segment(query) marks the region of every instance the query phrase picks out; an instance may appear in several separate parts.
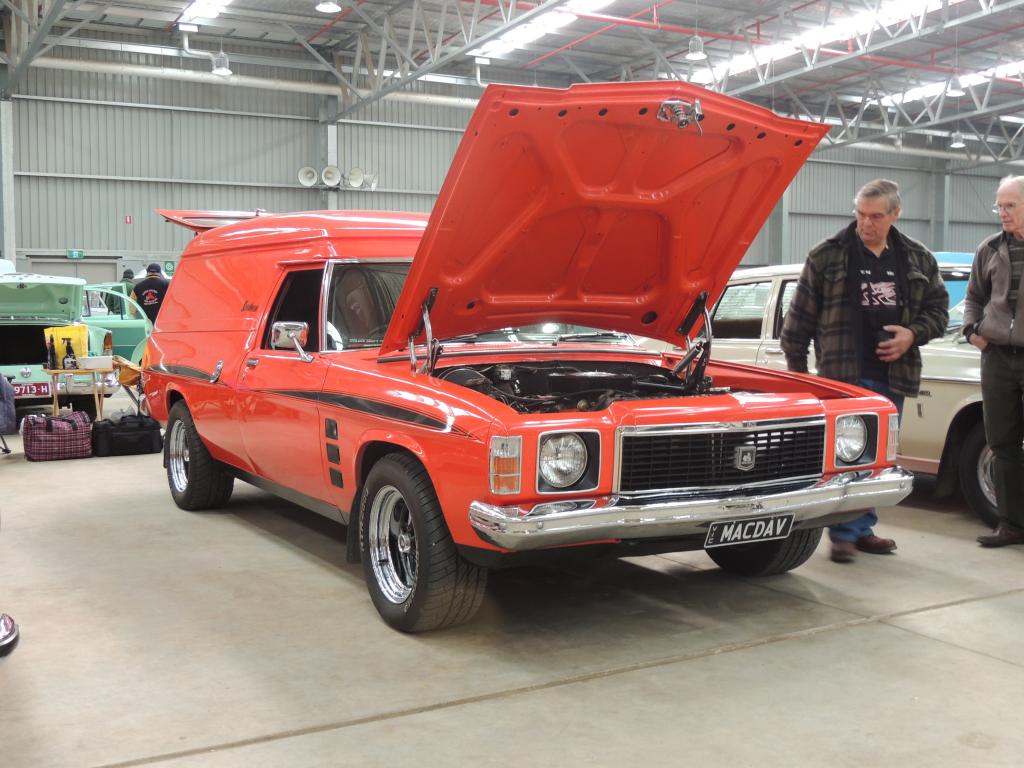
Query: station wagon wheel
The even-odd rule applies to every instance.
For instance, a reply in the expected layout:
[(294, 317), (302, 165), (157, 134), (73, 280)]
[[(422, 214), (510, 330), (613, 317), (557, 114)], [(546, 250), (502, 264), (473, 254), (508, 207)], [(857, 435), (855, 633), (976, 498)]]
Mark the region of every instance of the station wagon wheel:
[(985, 524), (992, 528), (998, 527), (999, 518), (994, 485), (994, 456), (987, 444), (983, 422), (979, 421), (969, 432), (961, 450), (959, 469), (959, 477), (962, 494), (971, 508)]
[(400, 492), (393, 486), (388, 485), (379, 490), (373, 500), (369, 514), (369, 541), (370, 559), (375, 578), (385, 596), (392, 603), (399, 604), (406, 600), (415, 586), (417, 573), (415, 532), (409, 510)]
[(170, 491), (175, 502), (180, 508), (192, 511), (222, 507), (229, 501), (232, 492), (234, 479), (224, 466), (210, 455), (198, 432), (185, 402), (180, 400), (170, 409), (164, 444), (164, 459)]
[(430, 477), (422, 464), (409, 454), (393, 453), (382, 458), (372, 467), (362, 488), (357, 519), (360, 552), (369, 593), (381, 617), (393, 628), (407, 632), (418, 632), (452, 626), (469, 620), (479, 608), (485, 591), (487, 571), (465, 560), (459, 553), (452, 538)]

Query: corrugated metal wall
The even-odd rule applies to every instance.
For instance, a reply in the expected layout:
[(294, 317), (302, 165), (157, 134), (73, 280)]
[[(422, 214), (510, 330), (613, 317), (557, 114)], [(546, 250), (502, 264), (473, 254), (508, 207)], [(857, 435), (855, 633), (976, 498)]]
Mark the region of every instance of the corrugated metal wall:
[[(62, 255), (68, 248), (83, 248), (89, 256), (119, 257), (131, 267), (153, 258), (174, 259), (189, 235), (152, 214), (156, 207), (247, 209), (259, 207), (278, 212), (326, 208), (329, 198), (323, 191), (299, 186), (296, 175), (301, 166), (323, 167), (327, 159), (326, 130), (316, 119), (326, 100), (318, 96), (80, 72), (31, 69), (22, 94), (14, 99), (18, 253), (23, 267), (25, 255)], [(951, 176), (948, 185), (939, 160), (882, 152), (846, 149), (817, 152), (790, 187), (785, 207), (781, 205), (743, 259), (748, 265), (801, 262), (812, 245), (850, 223), (853, 193), (865, 182), (880, 175), (899, 181), (905, 197), (900, 229), (939, 250), (970, 250), (999, 227), (990, 210), (998, 169)], [(337, 130), (337, 164), (343, 171), (356, 166), (378, 177), (378, 191), (339, 191), (338, 208), (429, 211), (471, 113), (465, 109), (384, 100), (340, 121)], [(135, 54), (130, 63), (203, 69), (207, 63)], [(249, 69), (260, 76), (324, 81), (315, 71)], [(75, 51), (78, 58), (110, 62), (110, 52)], [(438, 94), (442, 87), (428, 82), (411, 90)], [(473, 89), (454, 89), (448, 93), (470, 97)]]

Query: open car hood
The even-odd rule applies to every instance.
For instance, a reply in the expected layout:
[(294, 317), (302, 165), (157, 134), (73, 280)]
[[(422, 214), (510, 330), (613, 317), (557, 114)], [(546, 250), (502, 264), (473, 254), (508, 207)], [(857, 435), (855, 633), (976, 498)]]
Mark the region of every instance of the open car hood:
[(422, 307), (429, 303), (433, 336), (440, 339), (499, 328), (553, 321), (626, 332), (681, 344), (679, 327), (700, 293), (707, 292), (711, 306), (792, 178), (829, 128), (823, 125), (779, 117), (764, 109), (687, 83), (659, 82), (582, 85), (564, 89), (492, 85), (485, 92), (465, 132), (437, 200), (381, 348), (382, 356), (406, 348), (411, 335), (423, 339)]
[(21, 273), (0, 274), (0, 318), (51, 318), (70, 322), (80, 318), (82, 311), (83, 289), (86, 281), (78, 278)]

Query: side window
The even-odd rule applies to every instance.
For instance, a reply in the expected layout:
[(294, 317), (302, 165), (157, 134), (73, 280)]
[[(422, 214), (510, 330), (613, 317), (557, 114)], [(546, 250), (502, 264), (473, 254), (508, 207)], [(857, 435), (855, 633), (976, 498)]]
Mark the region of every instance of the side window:
[(774, 323), (773, 338), (777, 339), (780, 338), (785, 317), (791, 303), (797, 287), (798, 280), (788, 280), (783, 283), (778, 306)]
[(714, 337), (722, 339), (757, 339), (761, 337), (762, 323), (771, 293), (771, 282), (732, 285), (727, 287), (716, 307), (712, 320), (712, 329)]
[(321, 268), (292, 272), (287, 275), (275, 300), (264, 334), (261, 347), (269, 350), (272, 325), (276, 322), (306, 322), (309, 328), (307, 342), (304, 348), (307, 352), (319, 350), (319, 318), (320, 296), (324, 270)]
[(382, 264), (374, 263), (361, 265), (336, 265), (332, 274), (328, 303), (325, 349), (334, 350), (381, 345), (409, 269), (409, 263)]

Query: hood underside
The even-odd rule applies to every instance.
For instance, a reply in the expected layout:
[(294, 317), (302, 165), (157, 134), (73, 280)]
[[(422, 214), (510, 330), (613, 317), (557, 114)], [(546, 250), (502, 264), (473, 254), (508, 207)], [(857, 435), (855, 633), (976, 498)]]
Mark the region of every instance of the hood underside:
[(19, 273), (0, 275), (0, 317), (41, 317), (59, 319), (69, 321), (80, 317), (81, 313), (84, 279)]
[(430, 218), (380, 352), (386, 355), (406, 347), (412, 334), (422, 339), (422, 307), (428, 302), (433, 336), (438, 338), (549, 321), (622, 331), (680, 344), (679, 326), (701, 292), (715, 300), (781, 195), (828, 127), (781, 117), (759, 107), (687, 83), (665, 82), (574, 85), (566, 90), (491, 85), (484, 94), (466, 130)]

